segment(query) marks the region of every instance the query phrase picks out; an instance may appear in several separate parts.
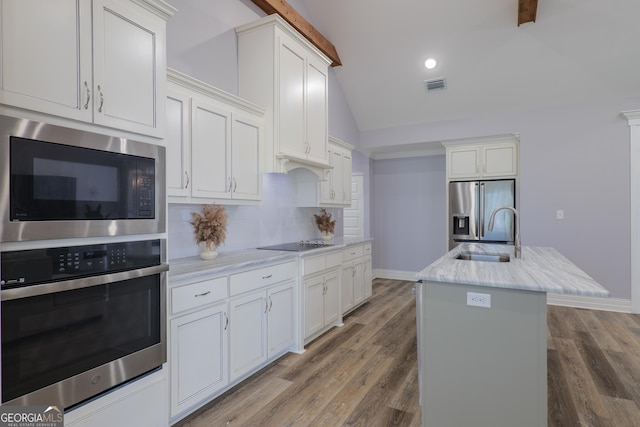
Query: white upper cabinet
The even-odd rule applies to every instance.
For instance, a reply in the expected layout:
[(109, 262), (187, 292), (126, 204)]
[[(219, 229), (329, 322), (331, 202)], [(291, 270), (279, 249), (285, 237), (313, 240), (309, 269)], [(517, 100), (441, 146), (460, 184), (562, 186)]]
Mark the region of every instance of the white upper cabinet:
[(277, 15), (270, 15), (256, 22), (236, 29), (238, 36), (238, 80), (240, 96), (265, 107), (266, 144), (265, 149), (265, 172), (286, 172), (301, 165), (322, 169), (328, 166), (327, 150), (328, 68), (331, 61)]
[(170, 69), (168, 75), (166, 131), (167, 159), (167, 191), (170, 202), (208, 203), (217, 200), (223, 200), (227, 203), (261, 201), (262, 187), (263, 115), (264, 111), (259, 107)]
[(476, 142), (471, 144), (459, 143), (445, 143), (446, 148), (447, 170), (447, 178), (451, 180), (456, 179), (479, 179), (513, 177), (517, 177), (519, 158), (517, 141), (508, 141), (506, 142), (490, 142), (480, 143)]
[(24, 109), (156, 137), (162, 137), (164, 120), (166, 52), (166, 19), (176, 10), (161, 0), (140, 2), (132, 0), (59, 0), (54, 2), (0, 0), (2, 20), (1, 33), (0, 103)]
[[(320, 195), (319, 206), (328, 205), (351, 206), (351, 186), (352, 164), (352, 152), (353, 146), (335, 138), (329, 136), (328, 153), (331, 169), (325, 170), (325, 179), (320, 182)], [(299, 199), (303, 199), (303, 195), (299, 195)]]

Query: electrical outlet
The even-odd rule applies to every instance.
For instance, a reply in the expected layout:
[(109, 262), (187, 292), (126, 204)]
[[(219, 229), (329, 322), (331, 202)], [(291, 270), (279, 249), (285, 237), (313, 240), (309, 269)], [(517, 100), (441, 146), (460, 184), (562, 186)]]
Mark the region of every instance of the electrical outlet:
[(491, 308), (491, 295), (482, 293), (467, 292), (467, 306), (473, 306), (487, 308)]
[(564, 219), (565, 215), (564, 214), (564, 210), (557, 210), (556, 213), (556, 217), (559, 221), (560, 220)]

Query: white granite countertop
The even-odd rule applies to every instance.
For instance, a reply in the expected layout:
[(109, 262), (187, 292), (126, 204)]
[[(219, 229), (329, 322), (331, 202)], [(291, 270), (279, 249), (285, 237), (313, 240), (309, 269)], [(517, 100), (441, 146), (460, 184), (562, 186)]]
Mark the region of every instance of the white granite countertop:
[[(609, 297), (610, 293), (603, 287), (583, 271), (553, 248), (522, 246), (522, 258), (513, 257), (513, 246), (472, 243), (458, 246), (437, 260), (417, 274), (417, 278), (426, 281), (443, 282), (544, 292), (599, 297)], [(486, 254), (508, 254), (512, 257), (509, 262), (494, 262), (459, 260), (455, 257), (462, 252), (470, 252)]]
[(249, 268), (253, 268), (291, 260), (297, 260), (299, 256), (311, 256), (335, 250), (340, 250), (353, 245), (371, 242), (371, 238), (358, 239), (338, 237), (331, 240), (331, 246), (326, 246), (302, 252), (297, 252), (270, 250), (260, 250), (253, 248), (235, 251), (221, 252), (214, 260), (203, 260), (198, 257), (192, 257), (169, 260), (170, 268), (169, 272), (170, 286), (202, 280), (218, 275), (222, 275), (229, 272)]

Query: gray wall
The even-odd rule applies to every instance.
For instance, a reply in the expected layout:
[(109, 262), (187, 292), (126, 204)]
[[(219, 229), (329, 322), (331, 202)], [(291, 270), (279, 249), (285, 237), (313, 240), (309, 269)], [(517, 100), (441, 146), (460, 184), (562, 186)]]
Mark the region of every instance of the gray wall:
[(391, 270), (403, 272), (418, 272), (445, 253), (447, 244), (445, 237), (446, 223), (445, 200), (446, 180), (444, 155), (401, 159), (377, 160), (373, 164), (372, 184), (374, 189), (372, 205), (375, 219), (373, 231), (375, 249), (373, 253), (375, 269)]

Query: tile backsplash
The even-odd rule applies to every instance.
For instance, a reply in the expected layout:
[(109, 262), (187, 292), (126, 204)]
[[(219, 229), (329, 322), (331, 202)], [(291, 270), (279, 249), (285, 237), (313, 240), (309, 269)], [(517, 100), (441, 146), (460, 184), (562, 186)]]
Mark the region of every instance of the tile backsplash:
[[(228, 215), (226, 242), (218, 249), (218, 252), (230, 251), (302, 240), (320, 238), (320, 234), (313, 219), (313, 215), (319, 213), (319, 208), (301, 208), (295, 206), (296, 183), (293, 177), (285, 174), (263, 174), (263, 203), (257, 206), (225, 205), (225, 209)], [(192, 204), (169, 204), (168, 211), (169, 260), (199, 255), (199, 249), (195, 242), (193, 228), (189, 222), (192, 218), (191, 213), (200, 211), (202, 205)], [(332, 208), (328, 210), (336, 221), (336, 236), (343, 235), (342, 208)]]

